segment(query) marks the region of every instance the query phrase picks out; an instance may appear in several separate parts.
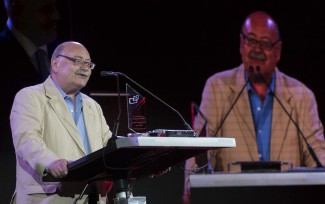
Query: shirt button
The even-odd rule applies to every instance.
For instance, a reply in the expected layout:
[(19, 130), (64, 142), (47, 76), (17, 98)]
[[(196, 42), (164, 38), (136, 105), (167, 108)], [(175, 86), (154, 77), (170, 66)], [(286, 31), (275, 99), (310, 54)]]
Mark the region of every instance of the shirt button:
[(259, 107), (257, 107), (257, 111), (260, 111), (262, 109)]

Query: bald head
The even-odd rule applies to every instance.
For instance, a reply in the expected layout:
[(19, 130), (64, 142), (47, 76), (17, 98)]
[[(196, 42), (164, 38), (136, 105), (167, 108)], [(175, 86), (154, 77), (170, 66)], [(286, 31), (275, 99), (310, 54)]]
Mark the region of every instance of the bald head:
[(89, 54), (87, 50), (81, 43), (74, 41), (68, 41), (66, 42), (65, 42), (57, 46), (52, 55), (51, 60), (52, 61), (54, 59), (59, 55), (63, 53), (69, 53), (69, 50), (74, 49), (81, 49), (87, 51), (89, 57)]
[(280, 39), (280, 35), (277, 23), (276, 23), (272, 17), (265, 12), (261, 11), (257, 11), (252, 13), (245, 19), (245, 20), (242, 26), (242, 32), (247, 33), (252, 32), (250, 31), (254, 28), (259, 28), (259, 30), (263, 33), (267, 33), (271, 36), (275, 37), (276, 39)]

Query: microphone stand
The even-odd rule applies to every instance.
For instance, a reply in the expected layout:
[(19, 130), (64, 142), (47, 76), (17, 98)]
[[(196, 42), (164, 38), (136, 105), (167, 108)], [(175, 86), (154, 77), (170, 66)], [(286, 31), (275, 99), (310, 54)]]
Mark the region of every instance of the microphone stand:
[[(120, 176), (118, 176), (114, 179), (113, 184), (114, 182), (114, 188), (116, 193), (116, 197), (114, 199), (114, 203), (119, 204), (128, 204), (128, 200), (130, 196), (130, 192), (128, 186), (128, 182), (124, 179), (118, 177)], [(112, 73), (108, 75), (108, 77), (112, 75), (116, 77), (116, 83), (118, 95), (118, 112), (117, 117), (114, 124), (112, 132), (112, 137), (110, 138), (106, 147), (107, 148), (111, 145), (115, 146), (114, 142), (118, 139), (117, 135), (119, 124), (121, 112), (121, 96), (119, 80), (119, 75), (116, 73)], [(115, 169), (110, 167), (109, 167), (106, 161), (104, 151), (103, 152), (103, 162), (105, 167), (109, 169)], [(121, 175), (123, 175), (124, 169), (119, 169)]]
[(121, 75), (135, 84), (142, 89), (148, 93), (156, 99), (172, 110), (180, 117), (183, 122), (186, 129), (188, 130), (192, 130), (191, 126), (189, 125), (183, 117), (177, 110), (172, 107), (155, 95), (148, 90), (132, 79), (126, 75), (120, 72), (105, 71), (101, 71), (101, 76), (117, 75)]
[(118, 93), (118, 112), (116, 120), (114, 124), (113, 131), (113, 136), (116, 140), (117, 139), (117, 135), (118, 131), (120, 118), (121, 112), (121, 97), (120, 86), (119, 81), (119, 77), (116, 73), (115, 77), (116, 76), (117, 91)]
[(116, 83), (118, 95), (118, 111), (116, 119), (114, 123), (114, 125), (112, 131), (112, 137), (109, 139), (108, 144), (112, 143), (113, 142), (118, 138), (117, 136), (119, 124), (121, 112), (121, 95), (120, 91), (119, 78), (118, 74), (113, 74), (115, 73), (111, 74), (109, 74), (115, 76), (116, 78)]

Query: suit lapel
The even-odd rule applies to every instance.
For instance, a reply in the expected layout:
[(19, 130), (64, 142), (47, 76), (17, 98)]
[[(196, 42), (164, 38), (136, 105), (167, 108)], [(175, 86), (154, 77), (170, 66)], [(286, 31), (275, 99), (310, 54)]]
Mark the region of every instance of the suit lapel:
[(86, 154), (85, 150), (83, 145), (77, 128), (69, 110), (65, 103), (65, 102), (61, 94), (55, 85), (49, 77), (44, 83), (45, 91), (46, 91), (46, 95), (50, 98), (49, 103), (52, 108), (59, 118), (62, 124), (66, 129), (69, 134), (77, 144), (82, 151)]
[(91, 152), (92, 151), (96, 149), (95, 144), (96, 143), (90, 141), (95, 141), (95, 137), (97, 136), (96, 130), (94, 127), (93, 122), (95, 121), (95, 117), (93, 108), (90, 102), (83, 96), (83, 115), (87, 133), (90, 147)]

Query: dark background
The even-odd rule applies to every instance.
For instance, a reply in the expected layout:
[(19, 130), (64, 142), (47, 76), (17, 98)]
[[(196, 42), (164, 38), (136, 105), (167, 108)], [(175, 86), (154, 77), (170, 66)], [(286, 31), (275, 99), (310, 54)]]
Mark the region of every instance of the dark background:
[[(61, 40), (73, 40), (81, 42), (87, 47), (96, 66), (87, 88), (90, 93), (108, 92), (117, 92), (116, 77), (100, 77), (100, 71), (118, 71), (127, 75), (178, 111), (189, 124), (191, 122), (190, 111), (190, 105), (191, 101), (199, 103), (205, 80), (211, 75), (216, 72), (237, 66), (241, 61), (239, 53), (239, 34), (242, 22), (247, 15), (256, 10), (262, 10), (267, 12), (278, 22), (283, 43), (283, 50), (281, 60), (278, 67), (284, 72), (302, 81), (314, 92), (318, 102), (320, 118), (325, 121), (325, 103), (323, 66), (325, 41), (325, 13), (320, 1), (311, 0), (300, 3), (296, 1), (272, 1), (250, 0), (226, 1), (199, 0), (195, 1), (176, 0), (141, 0), (133, 1), (113, 0), (101, 1), (59, 0), (58, 4), (61, 17), (59, 33)], [(133, 192), (135, 196), (147, 196), (147, 203), (181, 203), (181, 196), (183, 188), (183, 175), (182, 164), (173, 167), (172, 171), (161, 177), (151, 179), (143, 178), (134, 184)], [(144, 91), (136, 85), (123, 77), (119, 77), (121, 90), (125, 91), (125, 83), (129, 84), (147, 98), (147, 114), (148, 130), (160, 128), (171, 129), (184, 129), (183, 123), (177, 114), (154, 97)], [(102, 105), (109, 124), (112, 128), (117, 114), (117, 97), (93, 97)], [(3, 201), (7, 201), (14, 189), (15, 181), (14, 171), (7, 178), (6, 187), (0, 183), (0, 196)], [(119, 134), (124, 135), (128, 132), (125, 112), (123, 109)], [(2, 28), (7, 18), (1, 1), (0, 10)], [(11, 161), (1, 166), (13, 165)], [(122, 107), (125, 108), (124, 97)]]

